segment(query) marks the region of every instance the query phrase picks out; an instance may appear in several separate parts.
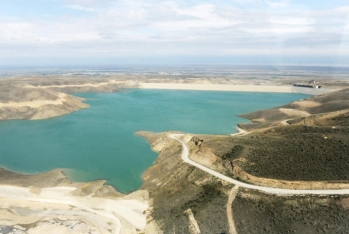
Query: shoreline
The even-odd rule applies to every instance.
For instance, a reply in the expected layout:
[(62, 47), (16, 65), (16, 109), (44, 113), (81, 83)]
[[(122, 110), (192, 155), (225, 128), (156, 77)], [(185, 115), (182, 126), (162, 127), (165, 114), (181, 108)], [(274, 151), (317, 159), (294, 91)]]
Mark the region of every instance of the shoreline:
[[(64, 173), (64, 169), (60, 168), (33, 175), (26, 175), (19, 172), (14, 172), (0, 167), (0, 171), (3, 179), (0, 183), (0, 201), (3, 205), (2, 210), (7, 212), (12, 210), (20, 209), (25, 213), (11, 215), (10, 220), (14, 230), (22, 230), (32, 231), (32, 227), (26, 227), (27, 222), (26, 213), (32, 213), (31, 222), (35, 224), (34, 227), (40, 233), (44, 233), (48, 224), (65, 233), (75, 233), (75, 226), (85, 233), (92, 230), (99, 230), (103, 233), (107, 233), (111, 230), (115, 233), (131, 232), (137, 230), (144, 230), (147, 224), (147, 211), (149, 208), (149, 195), (147, 191), (139, 189), (133, 192), (126, 194), (119, 193), (113, 186), (105, 185), (105, 180), (96, 180), (88, 182), (74, 182)], [(5, 214), (0, 214), (0, 220), (4, 220)], [(53, 211), (47, 214), (47, 210)], [(4, 222), (0, 222), (0, 226), (4, 224)], [(65, 219), (61, 222), (62, 217)]]
[(242, 85), (220, 84), (206, 84), (184, 83), (138, 83), (139, 89), (152, 89), (175, 90), (187, 90), (210, 91), (226, 91), (249, 92), (266, 92), (287, 93), (293, 93), (293, 86), (263, 85)]

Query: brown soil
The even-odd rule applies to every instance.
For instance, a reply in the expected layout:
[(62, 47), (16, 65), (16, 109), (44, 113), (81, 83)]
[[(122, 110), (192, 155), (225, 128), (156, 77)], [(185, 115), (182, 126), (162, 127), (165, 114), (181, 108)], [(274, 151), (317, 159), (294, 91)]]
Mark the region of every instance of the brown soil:
[[(115, 92), (120, 91), (124, 84), (108, 83), (106, 79), (99, 80), (87, 79), (74, 79), (70, 80), (64, 79), (32, 79), (18, 79), (14, 80), (10, 79), (2, 79), (0, 82), (0, 120), (17, 119), (42, 119), (64, 115), (78, 110), (82, 108), (86, 108), (89, 106), (84, 103), (82, 98), (77, 97), (70, 95), (64, 95), (64, 99), (61, 98), (62, 93), (83, 92)], [(40, 102), (44, 104), (38, 106), (31, 106), (31, 104)], [(1, 106), (1, 104), (6, 104), (8, 105)], [(104, 84), (100, 86), (99, 84)]]
[(25, 175), (18, 173), (9, 171), (5, 169), (1, 168), (0, 169), (0, 184), (5, 185), (12, 185), (24, 187), (29, 186), (33, 186), (41, 188), (48, 187), (52, 187), (56, 186), (60, 184), (63, 185), (67, 185), (72, 184), (72, 183), (62, 171), (63, 170), (58, 169), (35, 175)]
[[(0, 82), (0, 120), (17, 119), (43, 119), (67, 114), (78, 110), (82, 108), (86, 108), (89, 106), (84, 103), (82, 98), (77, 97), (70, 95), (66, 95), (52, 90), (46, 89), (25, 88), (23, 84), (17, 85)], [(39, 102), (44, 104), (37, 106), (30, 104)], [(8, 104), (2, 107), (1, 104)], [(61, 98), (63, 94), (65, 98)], [(26, 103), (24, 104), (18, 105), (21, 103)], [(59, 101), (56, 104), (55, 101)]]
[[(289, 104), (274, 108), (265, 110), (261, 110), (245, 114), (241, 114), (240, 116), (251, 120), (258, 119), (262, 119), (266, 122), (278, 122), (287, 119), (293, 119), (302, 117), (306, 117), (305, 113), (313, 114), (317, 114), (333, 112), (342, 110), (349, 109), (349, 88), (331, 93), (326, 94), (317, 96), (303, 100), (293, 102)], [(251, 127), (246, 124), (240, 126), (241, 128), (246, 129), (256, 129), (256, 126)], [(281, 110), (288, 109), (288, 112), (283, 111)], [(263, 125), (258, 127), (259, 128), (263, 128)]]
[(313, 126), (311, 125), (320, 126), (349, 126), (349, 109), (343, 109), (345, 110), (336, 111), (328, 113), (325, 113), (313, 115), (309, 117), (303, 118), (299, 118), (287, 121), (289, 124), (294, 125), (308, 125)]
[(40, 174), (30, 175), (26, 175), (14, 172), (1, 168), (0, 169), (0, 185), (7, 185), (23, 187), (32, 187), (32, 192), (38, 191), (42, 188), (60, 186), (72, 186), (77, 188), (73, 193), (74, 195), (79, 196), (91, 196), (107, 198), (115, 198), (119, 197), (123, 195), (117, 191), (112, 186), (106, 185), (104, 180), (100, 180), (83, 183), (74, 183), (63, 173), (62, 169), (57, 169), (45, 172)]

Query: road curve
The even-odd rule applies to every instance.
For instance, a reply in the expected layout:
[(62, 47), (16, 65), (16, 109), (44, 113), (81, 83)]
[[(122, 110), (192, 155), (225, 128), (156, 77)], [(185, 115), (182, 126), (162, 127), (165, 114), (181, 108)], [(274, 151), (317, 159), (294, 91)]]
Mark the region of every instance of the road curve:
[(189, 157), (189, 150), (188, 146), (186, 142), (177, 138), (186, 134), (170, 134), (169, 137), (180, 142), (182, 145), (182, 152), (181, 156), (183, 161), (204, 171), (216, 177), (228, 182), (239, 186), (243, 188), (257, 190), (265, 193), (272, 194), (288, 196), (297, 195), (344, 195), (349, 194), (349, 189), (325, 190), (302, 190), (286, 189), (267, 187), (250, 184), (245, 183), (224, 175), (193, 161)]

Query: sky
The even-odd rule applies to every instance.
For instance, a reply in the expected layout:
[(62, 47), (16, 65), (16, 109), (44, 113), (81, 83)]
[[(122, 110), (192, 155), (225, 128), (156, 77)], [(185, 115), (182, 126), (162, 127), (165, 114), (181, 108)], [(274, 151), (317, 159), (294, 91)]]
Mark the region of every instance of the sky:
[(36, 67), (51, 66), (111, 66), (131, 64), (148, 64), (152, 65), (171, 64), (237, 64), (266, 65), (318, 65), (349, 66), (349, 0), (192, 0), (172, 0), (168, 1), (144, 0), (0, 0), (0, 67), (32, 66)]

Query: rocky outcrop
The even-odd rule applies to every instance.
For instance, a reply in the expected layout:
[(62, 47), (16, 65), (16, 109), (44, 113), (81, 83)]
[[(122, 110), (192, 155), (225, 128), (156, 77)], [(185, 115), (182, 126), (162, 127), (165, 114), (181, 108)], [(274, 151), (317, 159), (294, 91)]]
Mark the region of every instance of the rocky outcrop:
[(225, 160), (223, 161), (223, 165), (227, 170), (228, 168), (228, 170), (232, 175), (234, 172), (234, 164), (229, 160)]
[(203, 142), (204, 141), (196, 136), (193, 136), (189, 142), (188, 141), (188, 146), (191, 152), (195, 152), (199, 150)]

